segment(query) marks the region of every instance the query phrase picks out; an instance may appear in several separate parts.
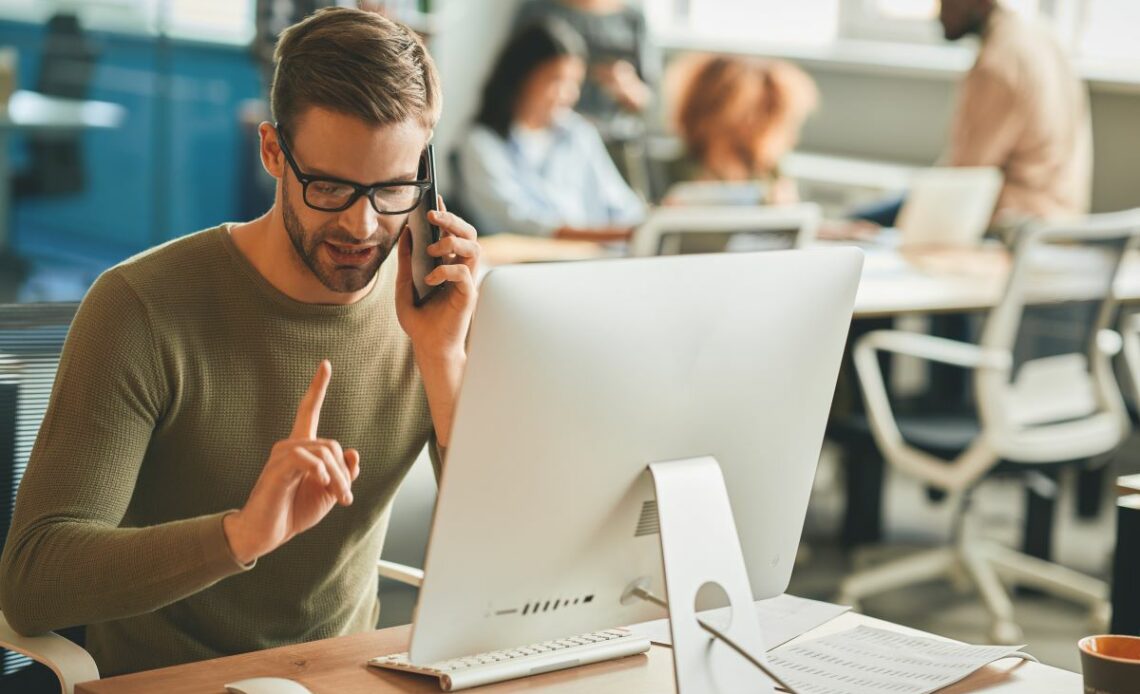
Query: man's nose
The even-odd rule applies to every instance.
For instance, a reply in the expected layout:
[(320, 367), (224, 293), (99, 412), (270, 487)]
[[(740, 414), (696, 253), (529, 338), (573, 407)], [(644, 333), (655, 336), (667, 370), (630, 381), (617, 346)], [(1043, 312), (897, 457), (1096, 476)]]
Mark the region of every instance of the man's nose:
[(363, 195), (350, 206), (340, 213), (341, 219), (341, 226), (348, 231), (356, 240), (363, 241), (375, 236), (380, 226), (379, 216), (374, 209), (368, 197)]

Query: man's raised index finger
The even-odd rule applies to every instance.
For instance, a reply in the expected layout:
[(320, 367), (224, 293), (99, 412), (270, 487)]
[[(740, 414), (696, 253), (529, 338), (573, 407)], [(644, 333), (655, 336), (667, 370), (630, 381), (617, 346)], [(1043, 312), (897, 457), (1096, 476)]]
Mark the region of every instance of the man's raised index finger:
[(320, 414), (327, 388), (331, 379), (331, 364), (327, 359), (321, 361), (311, 382), (298, 407), (297, 413), (291, 436), (293, 438), (316, 439)]

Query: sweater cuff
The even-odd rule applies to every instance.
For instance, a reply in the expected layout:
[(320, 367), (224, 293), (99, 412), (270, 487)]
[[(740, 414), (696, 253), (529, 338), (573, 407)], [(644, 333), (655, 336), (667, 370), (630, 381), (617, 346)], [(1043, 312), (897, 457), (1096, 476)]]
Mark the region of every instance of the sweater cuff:
[(199, 526), (199, 541), (202, 552), (204, 566), (208, 572), (222, 578), (251, 569), (256, 565), (256, 559), (248, 564), (242, 564), (234, 555), (225, 534), (223, 522), (226, 515), (238, 512), (234, 509), (202, 517)]
[(427, 448), (430, 461), (432, 465), (436, 483), (439, 484), (441, 478), (443, 463), (445, 458), (446, 450), (439, 445), (436, 434), (433, 430), (430, 434), (427, 444)]

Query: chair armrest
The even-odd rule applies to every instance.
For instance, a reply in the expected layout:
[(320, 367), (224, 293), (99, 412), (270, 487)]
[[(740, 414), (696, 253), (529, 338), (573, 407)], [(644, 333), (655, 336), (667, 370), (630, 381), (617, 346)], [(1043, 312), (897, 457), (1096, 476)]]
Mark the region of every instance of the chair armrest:
[(861, 338), (856, 345), (853, 358), (863, 395), (872, 435), (886, 461), (920, 480), (951, 492), (958, 492), (967, 488), (983, 475), (997, 460), (983, 436), (975, 439), (962, 454), (952, 461), (941, 459), (906, 443), (897, 425), (876, 352), (882, 350), (970, 368), (1009, 369), (1010, 358), (1008, 353), (984, 349), (976, 345), (920, 334), (897, 331), (874, 331)]
[(1140, 400), (1140, 313), (1133, 313), (1122, 321), (1122, 346), (1125, 360), (1132, 383), (1133, 390), (1132, 397)]
[(1098, 331), (1096, 338), (1096, 348), (1103, 354), (1110, 357), (1118, 355), (1124, 349), (1124, 339), (1122, 335), (1115, 330), (1105, 328)]
[(885, 351), (967, 368), (1008, 369), (1012, 364), (1012, 356), (1005, 350), (987, 350), (977, 345), (919, 333), (884, 330), (870, 332), (858, 341), (855, 351), (864, 350)]
[(2, 612), (0, 612), (0, 647), (15, 651), (27, 656), (51, 669), (60, 681), (63, 694), (72, 694), (77, 683), (100, 679), (100, 675), (94, 660), (87, 651), (71, 641), (57, 634), (51, 632), (41, 636), (27, 637), (19, 634), (11, 628)]
[(421, 586), (424, 579), (424, 570), (381, 559), (377, 561), (377, 569), (380, 577), (399, 582), (417, 588)]

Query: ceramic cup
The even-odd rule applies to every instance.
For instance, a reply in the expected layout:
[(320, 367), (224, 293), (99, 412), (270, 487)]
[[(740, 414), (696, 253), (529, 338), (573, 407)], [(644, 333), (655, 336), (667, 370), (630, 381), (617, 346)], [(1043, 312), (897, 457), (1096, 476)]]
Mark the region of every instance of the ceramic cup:
[(1078, 643), (1081, 660), (1085, 694), (1140, 694), (1140, 637), (1119, 635), (1097, 635), (1083, 638)]

